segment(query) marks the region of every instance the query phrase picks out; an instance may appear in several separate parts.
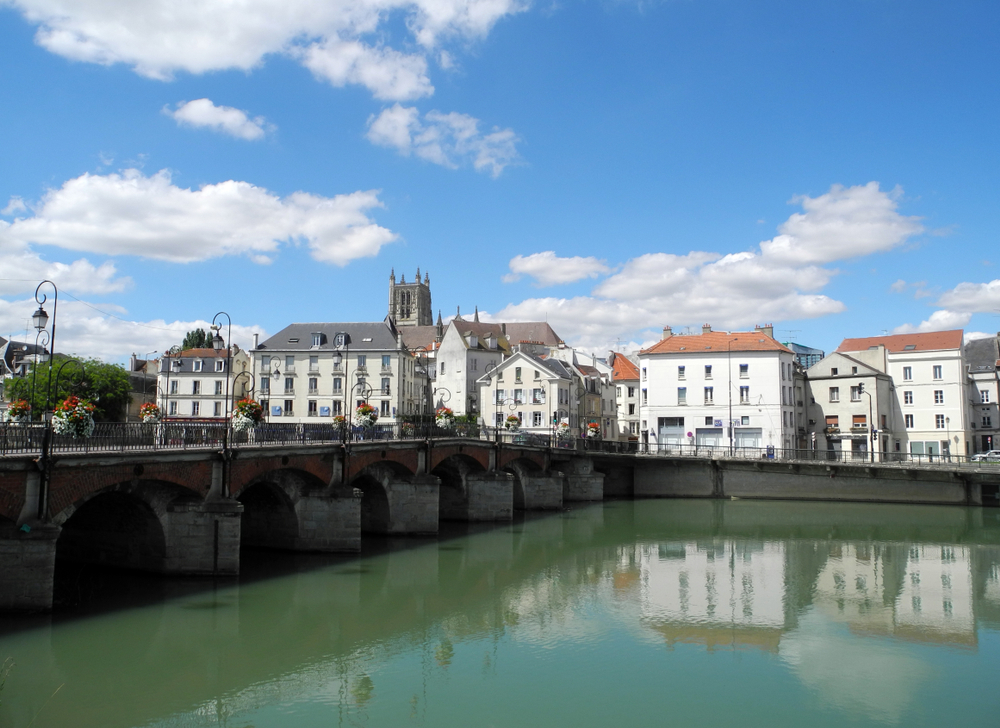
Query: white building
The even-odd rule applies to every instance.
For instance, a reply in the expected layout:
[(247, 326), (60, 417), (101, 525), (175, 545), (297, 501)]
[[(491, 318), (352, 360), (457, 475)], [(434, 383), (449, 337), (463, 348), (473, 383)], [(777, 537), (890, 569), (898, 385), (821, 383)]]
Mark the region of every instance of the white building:
[(795, 356), (791, 350), (773, 339), (771, 326), (757, 327), (753, 332), (714, 332), (706, 323), (700, 335), (676, 335), (666, 326), (662, 341), (639, 353), (640, 385), (640, 425), (643, 443), (656, 448), (693, 444), (701, 448), (756, 448), (771, 447), (789, 449), (795, 447), (794, 368)]
[(640, 432), (639, 389), (639, 370), (637, 365), (625, 355), (612, 352), (608, 358), (608, 363), (612, 370), (617, 412), (617, 418), (620, 440), (637, 440)]
[(969, 437), (974, 452), (984, 452), (994, 449), (1000, 449), (1000, 393), (998, 386), (997, 363), (1000, 359), (1000, 337), (992, 336), (987, 338), (971, 340), (965, 344), (965, 357), (969, 378), (969, 402), (970, 406)]
[(525, 351), (517, 351), (500, 363), (496, 369), (478, 379), (479, 401), (483, 402), (482, 416), (485, 425), (503, 427), (507, 418), (512, 415), (519, 417), (522, 430), (533, 433), (548, 435), (553, 432), (553, 425), (564, 418), (570, 418), (571, 410), (575, 405), (571, 395), (575, 386), (574, 374), (564, 362), (549, 357), (544, 358)]
[(511, 353), (510, 345), (503, 333), (501, 324), (490, 324), (456, 318), (449, 323), (435, 353), (436, 376), (433, 396), (435, 408), (443, 405), (452, 409), (455, 415), (476, 414), (489, 408), (492, 401), (480, 399), (478, 380)]
[(270, 421), (297, 422), (330, 422), (335, 416), (350, 416), (359, 404), (366, 400), (379, 411), (379, 423), (390, 424), (397, 422), (405, 415), (426, 413), (429, 401), (427, 377), (415, 358), (405, 346), (397, 330), (388, 319), (382, 322), (368, 323), (312, 323), (292, 324), (257, 346), (253, 353), (258, 396)]
[(889, 375), (893, 381), (897, 416), (902, 424), (891, 435), (891, 451), (932, 458), (941, 456), (969, 454), (971, 449), (966, 432), (969, 416), (967, 374), (962, 346), (963, 330), (951, 331), (845, 339), (836, 350)]
[(227, 362), (230, 353), (225, 349), (200, 348), (165, 354), (159, 361), (157, 384), (164, 419), (174, 421), (224, 421), (229, 415), (227, 404), (227, 394), (233, 403), (239, 400), (249, 388), (250, 377), (240, 375), (249, 368), (250, 360), (248, 354), (233, 344), (231, 360)]

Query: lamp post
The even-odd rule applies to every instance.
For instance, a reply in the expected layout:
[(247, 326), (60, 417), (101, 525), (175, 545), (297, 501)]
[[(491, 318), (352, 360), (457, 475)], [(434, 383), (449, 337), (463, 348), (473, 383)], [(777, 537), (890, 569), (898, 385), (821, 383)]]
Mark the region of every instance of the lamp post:
[(495, 377), (496, 371), (498, 364), (492, 362), (485, 367), (486, 385), (494, 384), (494, 396), (495, 414), (494, 425), (496, 442), (499, 443), (500, 438), (499, 429), (500, 406), (501, 402), (498, 393), (498, 389), (499, 377)]
[[(221, 311), (213, 317), (211, 328), (215, 333), (212, 339), (212, 348), (217, 351), (221, 350), (225, 346), (227, 350), (226, 353), (226, 369), (225, 373), (226, 387), (225, 395), (226, 409), (226, 417), (231, 417), (232, 409), (230, 390), (231, 362), (232, 352), (231, 329), (231, 317), (227, 312)], [(220, 331), (222, 325), (216, 322), (222, 314), (226, 316), (228, 324), (226, 341), (223, 341)]]
[[(950, 461), (950, 448), (951, 444), (950, 431), (950, 417), (946, 416), (945, 418), (946, 426), (946, 433), (948, 448), (947, 456), (947, 460)], [(942, 455), (946, 455), (943, 452)]]
[[(345, 417), (349, 428), (350, 418), (349, 396), (354, 389), (348, 386), (349, 379), (347, 375), (347, 369), (349, 365), (349, 351), (351, 340), (350, 334), (343, 332), (337, 332), (334, 337), (334, 354), (333, 352), (334, 377), (343, 376), (344, 384), (342, 391), (344, 398), (344, 408), (341, 416)], [(342, 363), (345, 367), (341, 373), (341, 367)]]
[(859, 382), (859, 392), (867, 395), (869, 399), (869, 444), (871, 452), (870, 453), (870, 462), (874, 462), (874, 453), (876, 441), (876, 431), (874, 426), (873, 413), (873, 401), (872, 394), (866, 391), (863, 382)]
[(731, 361), (731, 345), (739, 339), (731, 339), (727, 341), (727, 352), (728, 402), (728, 422), (729, 444), (729, 453), (730, 457), (734, 457), (734, 424), (732, 412), (732, 384)]
[[(47, 380), (45, 404), (43, 410), (43, 416), (47, 421), (52, 378), (52, 366), (55, 348), (58, 298), (58, 288), (51, 280), (43, 280), (36, 288), (34, 297), (39, 306), (32, 316), (32, 322), (37, 332), (36, 337), (36, 364), (33, 368), (32, 389), (32, 405), (34, 404), (35, 384), (35, 371), (37, 367), (39, 341), (42, 346), (48, 345), (50, 366)], [(51, 322), (51, 328), (47, 330), (49, 316), (43, 307), (48, 297), (40, 290), (45, 284), (49, 284), (53, 290), (53, 310)]]

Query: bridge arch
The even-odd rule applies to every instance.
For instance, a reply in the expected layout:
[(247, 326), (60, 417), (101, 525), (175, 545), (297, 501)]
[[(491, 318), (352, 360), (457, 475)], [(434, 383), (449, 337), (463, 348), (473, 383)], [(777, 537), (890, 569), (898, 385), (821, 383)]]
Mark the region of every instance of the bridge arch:
[(388, 460), (381, 460), (366, 467), (349, 483), (362, 492), (361, 509), (361, 533), (388, 533), (392, 530), (393, 514), (390, 499), (390, 487), (393, 482), (409, 479), (411, 474), (405, 466), (397, 462)]
[(439, 518), (443, 520), (468, 520), (469, 516), (470, 495), (468, 484), (468, 476), (473, 473), (483, 473), (486, 469), (480, 460), (468, 454), (456, 452), (439, 462), (430, 473), (440, 479), (439, 504)]
[(526, 489), (530, 489), (529, 478), (542, 476), (542, 469), (535, 460), (528, 458), (519, 458), (506, 462), (503, 471), (514, 475), (514, 483), (513, 500), (515, 509), (523, 511), (526, 507)]

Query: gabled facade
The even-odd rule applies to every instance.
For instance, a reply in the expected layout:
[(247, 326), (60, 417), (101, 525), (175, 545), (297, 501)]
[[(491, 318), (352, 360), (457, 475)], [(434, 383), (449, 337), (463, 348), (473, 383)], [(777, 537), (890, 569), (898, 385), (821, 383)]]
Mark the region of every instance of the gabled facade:
[(434, 385), (434, 407), (447, 406), (457, 415), (475, 414), (489, 409), (490, 400), (482, 401), (477, 382), (487, 371), (500, 364), (512, 351), (500, 324), (483, 323), (456, 318), (447, 327), (435, 354), (436, 379)]
[(700, 335), (674, 335), (669, 327), (664, 329), (664, 339), (639, 353), (640, 389), (640, 426), (642, 442), (652, 448), (688, 445), (720, 451), (772, 447), (790, 450), (796, 447), (794, 372), (795, 354), (774, 339), (771, 326), (757, 327), (753, 332), (714, 332), (706, 323)]
[(889, 375), (894, 385), (895, 406), (901, 424), (890, 436), (889, 451), (931, 458), (953, 455), (967, 455), (972, 451), (965, 432), (969, 416), (967, 374), (963, 351), (963, 332), (959, 330), (850, 339), (845, 339), (836, 350)]
[(984, 452), (994, 449), (1000, 449), (1000, 388), (998, 384), (997, 364), (1000, 360), (1000, 337), (993, 336), (986, 338), (969, 341), (964, 346), (966, 363), (969, 379), (970, 432), (969, 436), (972, 452)]
[(479, 390), (479, 400), (484, 403), (481, 413), (484, 425), (490, 428), (503, 426), (508, 416), (515, 415), (521, 420), (521, 430), (539, 434), (551, 434), (555, 423), (564, 418), (569, 419), (572, 406), (571, 390), (574, 386), (574, 376), (569, 367), (560, 361), (542, 357), (523, 351), (517, 351), (498, 365), (496, 369), (479, 377), (476, 383)]
[(292, 324), (258, 345), (253, 352), (253, 367), (256, 374), (257, 394), (270, 421), (302, 423), (309, 422), (331, 422), (335, 416), (349, 417), (360, 403), (366, 400), (379, 411), (379, 423), (396, 423), (405, 415), (427, 413), (429, 406), (428, 380), (425, 370), (404, 344), (401, 336), (388, 317), (384, 322), (366, 323), (310, 323)]
[(227, 392), (231, 393), (233, 403), (241, 399), (249, 385), (249, 377), (241, 376), (234, 382), (235, 375), (247, 370), (250, 364), (248, 353), (233, 345), (231, 361), (227, 363), (227, 351), (223, 349), (202, 348), (185, 350), (178, 353), (164, 355), (159, 361), (157, 384), (164, 419), (172, 421), (225, 421), (228, 417)]
[(623, 354), (611, 352), (607, 360), (612, 372), (613, 383), (615, 387), (615, 394), (619, 440), (637, 440), (640, 432), (639, 391), (639, 368), (633, 361)]
[(898, 431), (899, 415), (895, 406), (892, 381), (888, 375), (872, 366), (845, 354), (834, 352), (807, 370), (809, 398), (808, 414), (809, 448), (821, 454), (827, 453), (831, 459), (849, 459), (868, 460), (873, 451), (880, 453), (877, 459), (881, 460), (890, 450), (893, 433)]

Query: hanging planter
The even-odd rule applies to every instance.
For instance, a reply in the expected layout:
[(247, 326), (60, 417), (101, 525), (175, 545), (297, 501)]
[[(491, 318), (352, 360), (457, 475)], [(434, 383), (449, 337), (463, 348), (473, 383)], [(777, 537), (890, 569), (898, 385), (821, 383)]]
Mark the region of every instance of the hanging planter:
[(140, 406), (139, 415), (142, 422), (148, 424), (153, 424), (158, 423), (161, 419), (161, 408), (154, 403), (147, 403)]
[(31, 409), (30, 405), (25, 399), (19, 399), (11, 402), (8, 407), (6, 417), (8, 422), (15, 424), (26, 424), (30, 421)]
[(562, 418), (556, 427), (556, 435), (559, 439), (566, 440), (571, 439), (571, 427), (570, 429), (568, 418)]
[(599, 423), (593, 422), (587, 424), (586, 431), (586, 439), (599, 439), (601, 436), (601, 427)]
[(366, 428), (370, 428), (374, 425), (378, 418), (378, 410), (374, 407), (366, 403), (363, 403), (355, 409), (355, 422), (362, 427)]
[(95, 427), (94, 419), (92, 414), (95, 409), (94, 405), (71, 394), (55, 408), (52, 421), (53, 431), (59, 435), (67, 435), (74, 438), (87, 438), (91, 436)]
[(341, 430), (346, 429), (347, 423), (346, 418), (341, 415), (334, 416), (332, 421), (333, 427), (337, 430)]
[(507, 416), (504, 426), (507, 431), (515, 432), (519, 430), (521, 425), (521, 419), (515, 415)]
[(452, 429), (455, 425), (455, 416), (452, 409), (445, 407), (441, 407), (436, 410), (435, 421), (437, 427), (444, 429)]
[(246, 398), (237, 402), (232, 419), (232, 428), (234, 432), (240, 432), (249, 431), (255, 428), (263, 419), (263, 410), (261, 405), (253, 399)]

